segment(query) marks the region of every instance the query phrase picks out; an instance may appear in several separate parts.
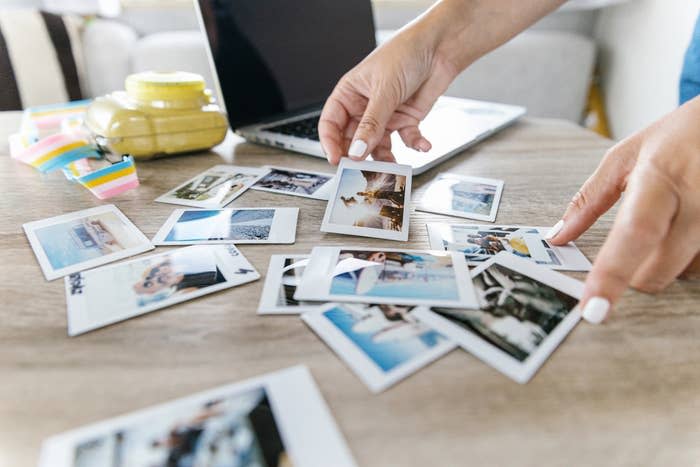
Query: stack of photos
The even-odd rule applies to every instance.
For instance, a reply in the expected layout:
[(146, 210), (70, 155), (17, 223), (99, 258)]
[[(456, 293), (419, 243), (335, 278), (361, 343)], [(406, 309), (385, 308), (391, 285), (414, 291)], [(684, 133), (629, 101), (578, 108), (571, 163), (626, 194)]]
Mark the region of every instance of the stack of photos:
[(425, 309), (417, 310), (417, 316), (481, 359), (520, 383), (526, 383), (579, 321), (580, 315), (577, 305), (583, 293), (583, 283), (503, 251), (473, 271), (474, 284), (481, 303), (480, 309), (451, 309), (435, 307), (431, 310)]
[(589, 271), (592, 266), (590, 262), (573, 243), (563, 246), (553, 246), (543, 238), (549, 229), (545, 227), (504, 226), (494, 226), (430, 223), (427, 227), (431, 248), (437, 250), (461, 251), (470, 266), (481, 264), (500, 252), (505, 251), (556, 270), (583, 271)]
[(440, 173), (428, 186), (416, 207), (417, 210), (468, 218), (484, 221), (494, 222), (500, 201), (504, 183), (500, 180), (476, 177), (470, 177), (447, 173)]
[(315, 247), (301, 281), (294, 296), (295, 300), (353, 302), (401, 305), (430, 305), (450, 307), (479, 307), (463, 255), (456, 252), (361, 248)]
[(219, 208), (223, 207), (242, 194), (267, 172), (267, 169), (259, 168), (223, 165), (217, 165), (196, 176), (156, 199), (157, 202), (176, 204), (200, 208)]
[(76, 272), (88, 269), (154, 249), (151, 243), (125, 215), (115, 205), (105, 205), (89, 209), (24, 224), (23, 228), (45, 276), (48, 281)]
[(234, 245), (216, 246), (195, 246), (149, 256), (84, 272), (72, 274), (65, 279), (68, 319), (68, 335), (73, 336), (204, 295), (256, 280), (261, 276)]
[(355, 463), (307, 368), (298, 366), (239, 383), (221, 387), (51, 437), (43, 443), (39, 467), (186, 467), (214, 466), (229, 467), (354, 467)]
[(257, 190), (283, 194), (292, 195), (321, 200), (328, 200), (332, 186), (333, 175), (323, 173), (307, 171), (300, 171), (295, 169), (265, 166), (269, 172), (257, 181), (251, 188)]
[(299, 314), (318, 309), (324, 304), (315, 302), (298, 301), (293, 297), (300, 282), (308, 262), (309, 255), (272, 255), (260, 300), (258, 314)]
[(403, 241), (408, 240), (409, 218), (409, 210), (412, 170), (410, 166), (371, 161), (353, 161), (344, 157), (340, 162), (336, 177), (335, 188), (329, 199), (320, 231)]
[(328, 304), (322, 309), (303, 314), (302, 318), (356, 373), (372, 392), (380, 392), (451, 351), (456, 345), (441, 334), (416, 319), (412, 312), (415, 307), (383, 304)]
[(242, 244), (255, 243), (289, 244), (295, 241), (298, 212), (298, 208), (239, 208), (237, 209), (190, 210), (178, 209), (174, 211), (152, 240), (155, 245), (182, 245), (205, 244), (238, 243)]

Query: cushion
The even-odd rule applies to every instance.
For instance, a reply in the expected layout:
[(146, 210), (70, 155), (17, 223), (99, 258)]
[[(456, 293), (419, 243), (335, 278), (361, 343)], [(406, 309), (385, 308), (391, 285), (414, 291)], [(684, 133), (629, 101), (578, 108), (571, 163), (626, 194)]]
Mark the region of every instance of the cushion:
[(83, 99), (83, 71), (82, 48), (80, 41), (81, 19), (70, 16), (62, 16), (31, 9), (9, 9), (0, 11), (0, 110), (20, 110), (28, 107)]

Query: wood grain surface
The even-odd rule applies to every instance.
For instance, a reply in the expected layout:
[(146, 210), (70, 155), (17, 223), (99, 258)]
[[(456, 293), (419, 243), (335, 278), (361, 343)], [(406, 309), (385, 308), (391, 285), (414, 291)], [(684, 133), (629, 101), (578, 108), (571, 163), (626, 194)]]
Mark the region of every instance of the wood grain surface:
[[(700, 283), (679, 281), (657, 297), (629, 291), (605, 326), (578, 325), (530, 383), (521, 386), (459, 349), (380, 395), (372, 395), (357, 377), (296, 317), (258, 317), (256, 311), (263, 280), (171, 307), (74, 338), (67, 338), (63, 280), (46, 282), (22, 231), (23, 223), (103, 204), (82, 187), (68, 183), (60, 173), (42, 175), (8, 157), (7, 136), (19, 126), (19, 113), (0, 113), (0, 183), (2, 187), (0, 235), (0, 467), (36, 466), (41, 441), (49, 435), (220, 385), (300, 363), (309, 366), (360, 466), (488, 465), (511, 466), (670, 466), (700, 465)], [(557, 121), (527, 119), (414, 180), (417, 196), (426, 182), (441, 171), (504, 179), (505, 188), (496, 223), (550, 226), (556, 222), (579, 185), (587, 178), (611, 143), (573, 125)], [(216, 151), (137, 163), (142, 187), (107, 202), (116, 204), (150, 239), (176, 206), (152, 202), (155, 198), (199, 172), (220, 162), (252, 166), (271, 164), (333, 172), (323, 160), (255, 146), (230, 136)], [(263, 275), (272, 253), (307, 253), (314, 245), (365, 245), (398, 247), (402, 243), (320, 233), (325, 202), (250, 190), (229, 205), (233, 207), (299, 206), (300, 213), (296, 245), (243, 245), (239, 248)], [(428, 248), (426, 221), (465, 222), (461, 219), (413, 211), (408, 247)], [(611, 224), (612, 212), (601, 219), (576, 244), (593, 260)]]

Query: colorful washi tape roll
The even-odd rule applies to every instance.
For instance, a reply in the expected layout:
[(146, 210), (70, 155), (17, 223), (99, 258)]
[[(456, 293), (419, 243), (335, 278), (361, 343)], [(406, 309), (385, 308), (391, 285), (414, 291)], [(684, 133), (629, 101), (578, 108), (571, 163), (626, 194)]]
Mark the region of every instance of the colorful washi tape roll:
[[(107, 199), (139, 186), (138, 178), (133, 158), (129, 156), (123, 156), (120, 162), (98, 168), (93, 166), (97, 160), (109, 162), (105, 157), (90, 141), (82, 129), (81, 123), (89, 101), (77, 101), (66, 104), (31, 108), (25, 110), (20, 132), (10, 137), (10, 151), (12, 157), (44, 173), (61, 168), (68, 179), (81, 184), (87, 188), (99, 199)], [(55, 132), (41, 139), (40, 134)]]

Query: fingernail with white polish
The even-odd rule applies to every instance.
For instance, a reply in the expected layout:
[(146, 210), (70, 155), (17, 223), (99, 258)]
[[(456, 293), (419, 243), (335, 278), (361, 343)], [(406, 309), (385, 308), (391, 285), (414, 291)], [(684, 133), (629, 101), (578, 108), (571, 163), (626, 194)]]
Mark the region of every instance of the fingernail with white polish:
[(358, 139), (353, 142), (349, 148), (348, 155), (353, 158), (359, 158), (363, 156), (367, 148), (366, 142)]
[(610, 308), (610, 303), (607, 299), (600, 297), (591, 297), (588, 301), (582, 313), (583, 318), (590, 323), (595, 324), (600, 324), (606, 317)]
[(559, 220), (547, 233), (544, 238), (548, 240), (554, 238), (562, 229), (564, 225), (564, 221), (563, 220)]

